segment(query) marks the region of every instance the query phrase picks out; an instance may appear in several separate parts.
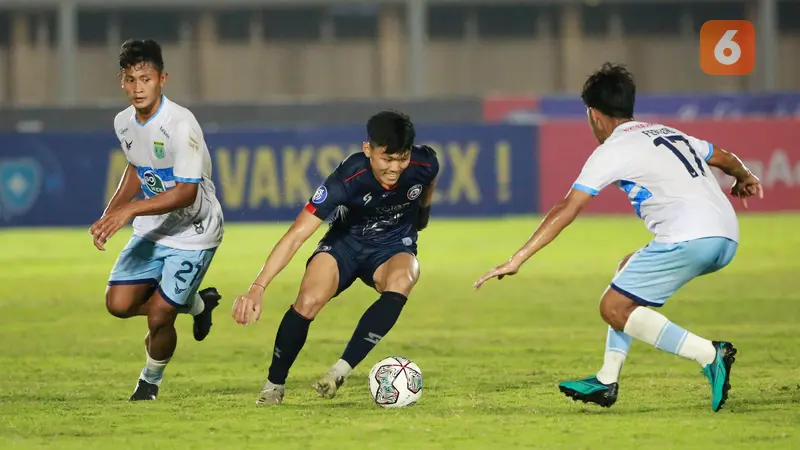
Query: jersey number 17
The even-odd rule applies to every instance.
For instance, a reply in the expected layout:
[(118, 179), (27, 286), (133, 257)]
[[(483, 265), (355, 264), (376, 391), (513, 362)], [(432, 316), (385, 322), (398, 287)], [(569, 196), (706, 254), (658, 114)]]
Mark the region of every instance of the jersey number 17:
[(684, 155), (674, 144), (678, 142), (682, 142), (686, 144), (694, 158), (700, 173), (704, 176), (706, 175), (702, 162), (686, 138), (680, 135), (673, 135), (669, 136), (656, 138), (653, 142), (656, 147), (662, 145), (668, 148), (682, 163), (693, 178), (698, 177), (698, 172), (687, 159)]

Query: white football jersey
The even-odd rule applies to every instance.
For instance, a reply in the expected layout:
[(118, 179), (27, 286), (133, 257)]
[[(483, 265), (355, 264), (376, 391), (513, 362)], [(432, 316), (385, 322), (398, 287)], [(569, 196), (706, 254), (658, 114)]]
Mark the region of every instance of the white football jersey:
[(197, 197), (191, 206), (160, 215), (140, 216), (133, 220), (134, 234), (144, 238), (172, 248), (187, 250), (202, 250), (216, 247), (221, 243), (223, 232), (223, 219), (222, 208), (217, 199), (215, 186), (211, 180), (212, 166), (209, 152), (205, 142), (202, 130), (194, 116), (189, 110), (170, 101), (166, 96), (162, 96), (162, 102), (158, 111), (145, 123), (138, 123), (133, 105), (119, 113), (114, 120), (115, 131), (128, 161), (136, 167), (144, 197), (149, 198), (173, 188), (177, 182), (199, 183)]
[(595, 195), (606, 186), (613, 183), (626, 193), (637, 215), (643, 219), (648, 230), (655, 235), (655, 241), (671, 243), (706, 237), (725, 237), (738, 242), (739, 236), (738, 221), (732, 206), (706, 162), (713, 153), (713, 145), (664, 125), (633, 121), (618, 126), (607, 140), (595, 150), (586, 162), (573, 188)]

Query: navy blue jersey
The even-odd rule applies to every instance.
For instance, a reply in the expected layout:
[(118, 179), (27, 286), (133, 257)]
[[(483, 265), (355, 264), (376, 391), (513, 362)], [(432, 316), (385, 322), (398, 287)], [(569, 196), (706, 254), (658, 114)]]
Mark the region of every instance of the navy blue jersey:
[(417, 235), (416, 222), (423, 195), (437, 176), (439, 169), (439, 164), (434, 150), (426, 146), (413, 146), (409, 165), (391, 189), (387, 189), (380, 184), (371, 170), (368, 157), (362, 152), (352, 154), (343, 161), (316, 191), (305, 208), (321, 219), (332, 218), (328, 235), (339, 234), (349, 235), (365, 243), (376, 245), (416, 242)]

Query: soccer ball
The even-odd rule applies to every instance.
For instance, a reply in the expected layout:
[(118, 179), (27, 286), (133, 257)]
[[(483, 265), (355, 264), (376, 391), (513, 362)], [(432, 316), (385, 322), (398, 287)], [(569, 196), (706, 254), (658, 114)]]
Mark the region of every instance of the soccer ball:
[(423, 387), (423, 378), (420, 368), (412, 361), (406, 358), (398, 356), (393, 356), (381, 360), (373, 366), (369, 374), (369, 387), (371, 395), (376, 404), (384, 408), (399, 408), (415, 404), (421, 396)]

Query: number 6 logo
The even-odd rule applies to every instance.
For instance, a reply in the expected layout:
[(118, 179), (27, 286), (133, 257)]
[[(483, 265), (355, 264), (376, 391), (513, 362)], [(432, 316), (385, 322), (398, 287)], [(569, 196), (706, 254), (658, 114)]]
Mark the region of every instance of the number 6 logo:
[[(734, 64), (740, 60), (741, 56), (741, 48), (733, 39), (738, 30), (728, 30), (718, 42), (714, 49), (714, 58), (720, 63), (727, 66)], [(730, 50), (729, 54), (726, 54), (726, 50)]]
[(753, 71), (755, 64), (755, 31), (751, 22), (744, 20), (712, 20), (704, 23), (700, 31), (700, 58), (701, 68), (707, 75), (746, 75)]

